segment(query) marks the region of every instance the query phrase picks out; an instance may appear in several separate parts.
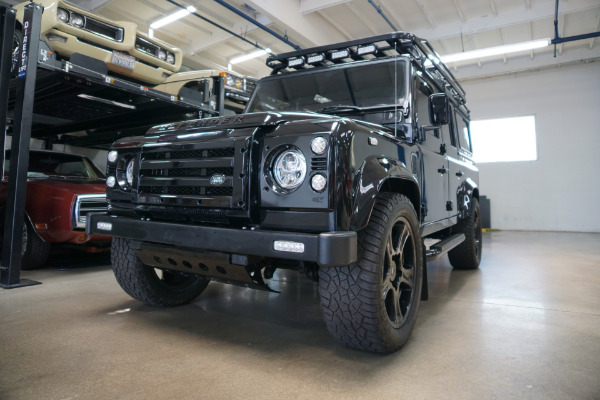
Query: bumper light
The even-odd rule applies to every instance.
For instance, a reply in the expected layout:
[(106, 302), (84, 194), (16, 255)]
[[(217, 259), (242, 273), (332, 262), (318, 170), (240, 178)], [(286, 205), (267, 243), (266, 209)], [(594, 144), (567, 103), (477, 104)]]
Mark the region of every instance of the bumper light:
[(304, 243), (299, 242), (287, 241), (274, 241), (273, 248), (277, 251), (297, 253), (304, 253)]
[(109, 233), (112, 229), (112, 223), (106, 222), (98, 222), (96, 226), (98, 230), (108, 231)]

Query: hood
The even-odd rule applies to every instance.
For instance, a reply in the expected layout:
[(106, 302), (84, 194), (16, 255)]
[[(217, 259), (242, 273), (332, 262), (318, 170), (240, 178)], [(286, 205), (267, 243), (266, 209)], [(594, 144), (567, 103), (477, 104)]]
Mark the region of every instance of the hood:
[(48, 178), (34, 178), (28, 180), (28, 188), (37, 187), (50, 187), (58, 191), (62, 191), (77, 194), (105, 193), (106, 189), (105, 182), (103, 179), (65, 179), (67, 180)]
[(326, 120), (339, 119), (341, 118), (329, 115), (310, 113), (302, 113), (284, 112), (280, 113), (270, 112), (254, 113), (220, 117), (177, 122), (153, 127), (146, 133), (146, 137), (158, 137), (158, 142), (166, 142), (189, 139), (189, 134), (208, 132), (212, 134), (224, 133), (229, 129), (251, 128), (258, 127), (274, 127), (282, 123), (292, 122), (306, 120)]

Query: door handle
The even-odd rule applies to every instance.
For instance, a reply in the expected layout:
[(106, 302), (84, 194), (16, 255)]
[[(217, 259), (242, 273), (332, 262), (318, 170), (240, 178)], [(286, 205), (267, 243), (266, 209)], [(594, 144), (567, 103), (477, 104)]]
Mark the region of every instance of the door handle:
[(440, 168), (439, 167), (438, 171), (440, 174), (444, 174), (448, 172), (449, 170), (448, 168), (444, 167)]
[(461, 171), (458, 171), (456, 174), (457, 177), (461, 177), (465, 174)]

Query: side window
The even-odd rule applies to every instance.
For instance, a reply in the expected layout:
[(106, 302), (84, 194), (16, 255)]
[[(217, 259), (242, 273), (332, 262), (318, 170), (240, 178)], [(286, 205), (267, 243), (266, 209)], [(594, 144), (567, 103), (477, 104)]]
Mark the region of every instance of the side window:
[(457, 143), (457, 135), (456, 120), (455, 116), (454, 109), (451, 105), (449, 111), (449, 120), (450, 140), (450, 145), (456, 148), (458, 146)]
[(459, 113), (457, 111), (455, 114), (455, 118), (460, 148), (468, 151), (472, 153), (471, 141), (468, 121)]

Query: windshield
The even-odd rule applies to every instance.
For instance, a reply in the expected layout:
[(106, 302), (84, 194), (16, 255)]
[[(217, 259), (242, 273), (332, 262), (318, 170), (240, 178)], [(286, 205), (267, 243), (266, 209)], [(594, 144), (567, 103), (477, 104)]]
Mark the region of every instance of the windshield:
[[(29, 164), (27, 176), (30, 178), (56, 176), (87, 178), (95, 179), (104, 177), (101, 171), (86, 158), (81, 156), (64, 153), (40, 152), (32, 151), (29, 155)], [(10, 158), (10, 151), (6, 153), (5, 166), (5, 173), (8, 171)]]
[[(407, 63), (404, 58), (382, 62), (369, 61), (361, 65), (352, 64), (342, 67), (289, 75), (283, 74), (273, 79), (268, 79), (260, 82), (246, 112), (279, 111), (335, 112), (337, 110), (378, 107), (386, 106), (403, 105), (406, 94), (406, 80)], [(396, 79), (397, 85), (395, 89), (393, 84)]]

